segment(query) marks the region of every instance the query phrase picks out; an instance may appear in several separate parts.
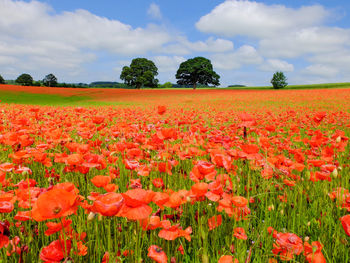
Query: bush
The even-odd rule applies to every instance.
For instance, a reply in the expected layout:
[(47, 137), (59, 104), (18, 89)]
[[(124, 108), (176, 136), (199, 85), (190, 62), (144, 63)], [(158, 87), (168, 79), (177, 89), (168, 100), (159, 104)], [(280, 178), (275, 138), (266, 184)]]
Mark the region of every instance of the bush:
[(287, 79), (283, 72), (275, 72), (272, 79), (271, 78), (271, 82), (272, 84), (274, 89), (280, 89), (285, 87), (289, 84), (286, 81)]
[(0, 84), (5, 84), (5, 82), (4, 78), (0, 75)]

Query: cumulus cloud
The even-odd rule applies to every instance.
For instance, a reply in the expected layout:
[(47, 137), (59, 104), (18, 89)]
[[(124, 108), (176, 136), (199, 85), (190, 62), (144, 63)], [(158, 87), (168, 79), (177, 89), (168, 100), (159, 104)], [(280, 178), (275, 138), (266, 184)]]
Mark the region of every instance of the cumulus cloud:
[(159, 50), (166, 43), (172, 39), (168, 32), (162, 27), (154, 25), (149, 25), (143, 28), (134, 28), (119, 21), (97, 16), (85, 10), (77, 10), (73, 12), (54, 13), (49, 5), (37, 1), (27, 2), (22, 1), (0, 0), (0, 57), (6, 57), (7, 64), (1, 70), (9, 73), (11, 68), (16, 67), (19, 72), (28, 69), (32, 72), (61, 69), (68, 74), (78, 74), (82, 65), (94, 61), (97, 57), (97, 52), (107, 52), (113, 55), (126, 56), (139, 55)]
[(320, 64), (315, 64), (307, 67), (306, 68), (303, 73), (307, 75), (317, 76), (322, 77), (334, 77), (340, 72), (334, 67), (332, 67)]
[(257, 50), (253, 47), (248, 45), (245, 45), (240, 47), (240, 48), (233, 52), (225, 53), (218, 53), (211, 56), (211, 59), (214, 67), (219, 69), (228, 70), (233, 69), (237, 69), (244, 65), (257, 65), (262, 63), (263, 62), (263, 58), (258, 54)]
[(157, 67), (159, 72), (174, 72), (178, 69), (180, 64), (186, 60), (184, 57), (180, 56), (156, 56), (152, 58)]
[(259, 68), (260, 69), (263, 71), (269, 71), (267, 72), (274, 71), (284, 71), (289, 72), (294, 70), (294, 68), (293, 64), (291, 64), (285, 61), (277, 59), (268, 59), (267, 61), (262, 64)]
[(180, 36), (175, 38), (175, 41), (165, 46), (162, 51), (165, 53), (169, 53), (173, 54), (184, 55), (189, 54), (193, 52), (199, 52), (204, 53), (211, 52), (209, 53), (224, 52), (231, 51), (234, 46), (232, 41), (227, 40), (220, 38), (215, 39), (211, 37), (204, 41), (190, 42), (186, 37)]
[(160, 8), (157, 4), (153, 3), (151, 3), (147, 11), (147, 13), (151, 18), (156, 19), (160, 19), (162, 18), (162, 14)]
[[(285, 71), (294, 71), (302, 76), (306, 81), (308, 77), (313, 76), (320, 80), (341, 78), (350, 72), (350, 51), (350, 29), (326, 25), (329, 20), (334, 14), (328, 9), (320, 5), (303, 6), (298, 8), (290, 8), (283, 5), (270, 5), (255, 1), (227, 0), (217, 6), (207, 14), (200, 18), (196, 25), (197, 29), (205, 33), (209, 33), (219, 37), (224, 36), (233, 39), (241, 38), (249, 40), (250, 45), (256, 46), (256, 57), (264, 57), (265, 62), (258, 65), (257, 70), (266, 71), (280, 70)], [(237, 59), (234, 51), (226, 54), (220, 54), (213, 57), (218, 67), (225, 69), (242, 67), (243, 63), (234, 61), (233, 58)], [(308, 67), (295, 69), (288, 59), (298, 60), (311, 63)], [(225, 55), (232, 61), (224, 61)], [(302, 78), (294, 78), (300, 82)]]
[(196, 25), (199, 30), (203, 32), (232, 37), (239, 35), (254, 37), (258, 38), (276, 36), (274, 35), (288, 31), (316, 25), (323, 21), (327, 17), (328, 13), (322, 6), (318, 5), (302, 7), (297, 9), (289, 8), (282, 5), (266, 5), (262, 3), (248, 1), (228, 0), (214, 8), (210, 13), (200, 18)]

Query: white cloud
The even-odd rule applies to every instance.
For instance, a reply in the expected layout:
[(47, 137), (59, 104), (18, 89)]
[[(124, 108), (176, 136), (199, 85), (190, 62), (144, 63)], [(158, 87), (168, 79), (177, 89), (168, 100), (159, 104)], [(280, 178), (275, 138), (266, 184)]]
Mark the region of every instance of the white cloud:
[(276, 71), (280, 71), (287, 72), (294, 71), (294, 67), (293, 64), (291, 64), (285, 61), (277, 59), (268, 59), (267, 61), (262, 64), (259, 68), (260, 69), (263, 71), (269, 71), (267, 72)]
[(316, 64), (306, 67), (306, 68), (303, 73), (306, 75), (316, 76), (321, 77), (327, 77), (331, 78), (336, 76), (337, 75), (339, 71), (334, 67), (332, 67), (320, 64)]
[(242, 46), (236, 51), (228, 53), (218, 53), (211, 56), (212, 62), (214, 67), (216, 68), (225, 70), (236, 69), (240, 68), (243, 65), (257, 65), (262, 63), (263, 62), (263, 58), (258, 54), (257, 50), (253, 47), (248, 45), (243, 45), (245, 46)]
[(46, 4), (36, 1), (28, 2), (20, 1), (0, 0), (0, 57), (6, 57), (7, 65), (1, 67), (2, 72), (12, 72), (13, 67), (17, 69), (17, 74), (25, 70), (37, 75), (41, 75), (48, 71), (60, 70), (65, 75), (71, 74), (76, 75), (82, 71), (82, 66), (97, 59), (97, 52), (106, 52), (118, 56), (128, 56), (139, 55), (158, 50), (173, 37), (163, 28), (155, 25), (149, 25), (144, 28), (134, 28), (117, 20), (108, 19), (104, 17), (97, 16), (85, 10), (77, 10), (73, 12), (65, 12), (58, 14), (53, 13), (51, 7)]
[(176, 37), (174, 42), (167, 45), (161, 50), (165, 53), (184, 55), (189, 54), (193, 52), (209, 53), (224, 52), (231, 51), (234, 46), (232, 41), (227, 40), (219, 38), (215, 40), (212, 36), (205, 41), (201, 41), (191, 42), (187, 39), (188, 38), (181, 36)]
[(179, 56), (156, 56), (151, 60), (153, 60), (157, 67), (159, 72), (174, 72), (178, 69), (180, 64), (187, 60), (183, 57)]
[(300, 56), (310, 54), (317, 54), (339, 50), (342, 46), (349, 45), (350, 41), (350, 29), (345, 29), (333, 27), (311, 27), (309, 28), (305, 28), (298, 31), (291, 32), (260, 40), (260, 53), (266, 56), (275, 57), (294, 58)]
[(265, 37), (269, 37), (292, 30), (316, 25), (320, 23), (327, 17), (328, 13), (322, 6), (318, 5), (308, 6), (304, 6), (298, 9), (288, 8), (282, 5), (267, 5), (253, 1), (228, 0), (213, 9), (210, 13), (200, 18), (196, 25), (199, 30), (206, 33), (213, 33), (219, 35), (233, 37), (239, 35), (260, 38)]
[(151, 18), (156, 19), (160, 19), (162, 18), (162, 14), (160, 8), (157, 4), (153, 3), (151, 3), (147, 11), (147, 13)]

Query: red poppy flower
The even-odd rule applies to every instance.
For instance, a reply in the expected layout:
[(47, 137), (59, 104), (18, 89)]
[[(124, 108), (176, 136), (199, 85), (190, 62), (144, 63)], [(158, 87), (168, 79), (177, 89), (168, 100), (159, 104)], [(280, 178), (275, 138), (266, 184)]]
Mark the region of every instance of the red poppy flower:
[(46, 262), (59, 262), (66, 257), (69, 253), (71, 249), (71, 242), (72, 241), (68, 240), (64, 243), (63, 241), (57, 240), (52, 242), (47, 246), (43, 248), (40, 254), (40, 259)]
[(110, 176), (106, 176), (98, 175), (96, 176), (94, 176), (91, 180), (92, 183), (97, 187), (104, 187), (110, 183), (111, 181), (111, 180)]
[(114, 192), (110, 192), (105, 194), (97, 196), (92, 208), (97, 212), (104, 216), (115, 216), (120, 210), (123, 204), (124, 200), (123, 196), (120, 194)]
[(62, 189), (53, 189), (40, 195), (33, 207), (32, 212), (32, 218), (37, 221), (41, 221), (49, 219), (58, 218), (70, 215), (74, 213), (77, 209), (77, 196), (72, 193)]
[(209, 231), (214, 229), (221, 225), (222, 223), (222, 217), (221, 215), (218, 215), (214, 216), (208, 219), (208, 223)]
[(167, 263), (168, 259), (166, 253), (159, 247), (155, 245), (151, 245), (148, 249), (148, 257), (152, 259), (158, 263)]
[(239, 239), (247, 240), (247, 236), (245, 232), (244, 228), (240, 227), (236, 227), (234, 230), (234, 237), (238, 238)]
[(166, 106), (162, 105), (160, 105), (157, 107), (157, 111), (159, 115), (163, 115), (166, 111)]
[(340, 218), (341, 223), (345, 232), (349, 237), (350, 235), (350, 214), (346, 215)]

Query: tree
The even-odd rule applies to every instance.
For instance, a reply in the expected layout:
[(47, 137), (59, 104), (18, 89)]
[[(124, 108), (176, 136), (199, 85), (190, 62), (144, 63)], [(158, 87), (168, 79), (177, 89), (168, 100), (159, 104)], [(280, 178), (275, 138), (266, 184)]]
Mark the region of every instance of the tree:
[(176, 79), (178, 79), (177, 83), (181, 85), (193, 85), (193, 89), (195, 90), (197, 86), (197, 83), (205, 85), (212, 84), (216, 86), (221, 84), (219, 82), (220, 76), (214, 71), (210, 60), (203, 57), (195, 57), (184, 62), (180, 64), (179, 68), (176, 74)]
[(151, 87), (157, 87), (158, 81), (155, 77), (158, 73), (158, 69), (155, 65), (154, 62), (145, 58), (136, 58), (132, 60), (132, 61), (129, 67), (128, 66), (124, 66), (121, 73), (120, 78), (129, 86), (134, 86), (138, 89), (144, 86)]
[(274, 89), (278, 89), (286, 87), (289, 84), (286, 81), (287, 79), (283, 72), (275, 72), (272, 79), (271, 78), (271, 82), (272, 84)]
[(160, 85), (160, 88), (164, 88), (167, 89), (172, 88), (172, 83), (170, 82), (166, 82), (162, 85)]
[(0, 75), (0, 84), (5, 84), (5, 82), (4, 78)]
[(21, 85), (27, 86), (31, 86), (33, 83), (33, 77), (32, 79), (31, 75), (27, 74), (21, 74), (16, 80), (15, 82)]
[(48, 76), (47, 74), (43, 80), (43, 83), (45, 86), (54, 87), (57, 85), (57, 78), (52, 74), (48, 74)]

